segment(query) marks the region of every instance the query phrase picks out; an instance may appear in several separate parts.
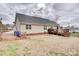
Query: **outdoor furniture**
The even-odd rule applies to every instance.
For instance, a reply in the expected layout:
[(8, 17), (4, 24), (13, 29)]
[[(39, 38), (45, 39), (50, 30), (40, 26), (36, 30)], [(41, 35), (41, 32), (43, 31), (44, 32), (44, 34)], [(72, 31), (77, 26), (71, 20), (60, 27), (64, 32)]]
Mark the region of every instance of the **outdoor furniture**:
[(69, 37), (69, 29), (64, 29), (60, 27), (56, 29), (50, 28), (48, 29), (48, 33), (51, 34), (60, 35), (65, 37)]

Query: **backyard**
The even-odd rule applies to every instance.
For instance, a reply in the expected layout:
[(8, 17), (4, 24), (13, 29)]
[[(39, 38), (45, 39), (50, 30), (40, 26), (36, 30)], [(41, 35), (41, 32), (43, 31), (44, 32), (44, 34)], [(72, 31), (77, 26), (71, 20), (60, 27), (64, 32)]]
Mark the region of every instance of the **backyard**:
[[(70, 56), (77, 55), (75, 56), (79, 55), (79, 37), (66, 37), (55, 35), (47, 34), (43, 34), (41, 35), (37, 35), (27, 36), (27, 38), (25, 39), (20, 38), (22, 39), (17, 38), (16, 40), (16, 37), (11, 36), (7, 35), (8, 36), (4, 35), (6, 36), (3, 35), (3, 39), (11, 39), (9, 40), (4, 40), (0, 41), (0, 55), (3, 56), (11, 56), (9, 55), (14, 56)], [(20, 40), (17, 40), (18, 39)]]

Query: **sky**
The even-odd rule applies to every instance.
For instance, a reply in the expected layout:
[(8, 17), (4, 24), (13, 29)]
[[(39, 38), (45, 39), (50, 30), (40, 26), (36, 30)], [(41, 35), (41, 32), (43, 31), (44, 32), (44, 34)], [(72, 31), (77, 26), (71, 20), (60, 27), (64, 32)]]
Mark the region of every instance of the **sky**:
[(7, 23), (12, 24), (13, 23), (15, 19), (15, 15), (16, 13), (20, 13), (28, 15), (40, 17), (50, 19), (48, 20), (54, 21), (61, 25), (62, 26), (73, 26), (71, 25), (79, 27), (78, 24), (79, 26), (79, 3), (0, 3), (0, 17), (2, 17), (2, 20), (3, 24), (9, 24)]

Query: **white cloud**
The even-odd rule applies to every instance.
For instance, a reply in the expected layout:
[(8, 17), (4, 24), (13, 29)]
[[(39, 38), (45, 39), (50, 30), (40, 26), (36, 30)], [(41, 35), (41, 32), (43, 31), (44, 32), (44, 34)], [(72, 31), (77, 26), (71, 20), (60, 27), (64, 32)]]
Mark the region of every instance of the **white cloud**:
[[(14, 3), (10, 4), (7, 4), (3, 3), (5, 4), (0, 4), (0, 15), (3, 16), (4, 20), (7, 20), (2, 22), (7, 23), (12, 23), (15, 19), (15, 13), (17, 12), (29, 15), (37, 16), (45, 18), (56, 21), (58, 20), (58, 23), (62, 24), (66, 26), (66, 25), (74, 23), (78, 23), (79, 11), (79, 4), (77, 3), (62, 3), (64, 4), (60, 3), (55, 3), (57, 4), (53, 3), (48, 3), (46, 4), (42, 3), (36, 4), (38, 3), (31, 3), (33, 4), (29, 3), (31, 4), (27, 3), (26, 4), (24, 3), (16, 4), (18, 3), (12, 4)], [(58, 18), (56, 20), (56, 16), (60, 18)]]

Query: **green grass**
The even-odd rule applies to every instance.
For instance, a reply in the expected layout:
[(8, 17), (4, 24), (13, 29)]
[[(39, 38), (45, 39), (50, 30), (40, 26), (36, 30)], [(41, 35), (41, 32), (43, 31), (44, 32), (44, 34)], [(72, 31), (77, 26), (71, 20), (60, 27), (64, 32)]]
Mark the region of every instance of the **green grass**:
[(8, 49), (3, 50), (0, 50), (0, 56), (17, 56), (22, 55), (23, 56), (32, 54), (30, 53), (30, 49), (26, 46), (22, 46), (22, 47), (17, 43), (12, 44), (7, 45), (6, 49), (7, 48)]
[(75, 37), (79, 37), (79, 33), (70, 33), (70, 36)]
[(12, 55), (12, 56), (16, 55), (16, 52), (18, 48), (18, 44), (10, 44), (12, 45), (8, 45), (7, 48), (7, 49), (0, 51), (0, 55), (3, 56), (3, 55), (7, 56)]

